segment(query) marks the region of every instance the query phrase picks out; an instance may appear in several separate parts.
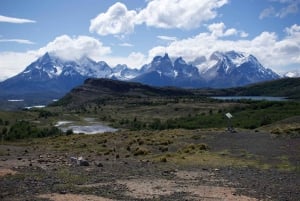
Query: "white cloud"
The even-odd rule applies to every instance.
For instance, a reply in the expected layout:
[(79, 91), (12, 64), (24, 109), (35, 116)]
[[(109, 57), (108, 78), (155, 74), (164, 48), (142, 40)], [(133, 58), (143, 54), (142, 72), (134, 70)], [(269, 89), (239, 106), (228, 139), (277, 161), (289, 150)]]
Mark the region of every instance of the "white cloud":
[(34, 60), (38, 57), (37, 56), (34, 52), (24, 52), (26, 53), (18, 52), (0, 52), (0, 70), (1, 68), (0, 81), (1, 81), (8, 78), (13, 76), (19, 73)]
[(276, 9), (272, 6), (270, 6), (262, 11), (260, 14), (259, 19), (262, 19), (268, 17), (276, 17), (283, 18), (291, 14), (299, 13), (298, 12), (299, 10), (300, 0), (269, 0), (272, 2), (278, 3), (282, 4), (282, 7), (280, 9)]
[(39, 54), (44, 54), (45, 52), (49, 52), (62, 58), (67, 60), (78, 59), (83, 56), (88, 56), (94, 59), (111, 53), (111, 51), (110, 47), (104, 46), (103, 45), (100, 41), (92, 37), (86, 36), (79, 36), (71, 38), (70, 36), (66, 35), (61, 35), (63, 36), (56, 37), (52, 42), (48, 43), (45, 47), (41, 48), (38, 50)]
[(237, 35), (238, 31), (236, 29), (232, 28), (225, 30), (226, 28), (225, 24), (221, 22), (222, 23), (215, 23), (211, 24), (208, 26), (208, 30), (210, 31), (213, 36), (217, 37), (221, 37), (228, 36)]
[(113, 35), (124, 34), (128, 34), (133, 32), (134, 28), (134, 23), (136, 15), (136, 12), (132, 10), (128, 12), (126, 5), (123, 4), (118, 2), (110, 7), (107, 11), (106, 13), (102, 13), (97, 16), (96, 18), (92, 19), (90, 25), (89, 29), (91, 33), (95, 32), (100, 35), (107, 35), (111, 34)]
[(240, 37), (245, 38), (249, 36), (249, 34), (244, 31), (239, 31)]
[(166, 36), (160, 35), (156, 37), (159, 39), (169, 41), (175, 41), (178, 39), (176, 37), (170, 36)]
[(275, 16), (276, 14), (276, 12), (273, 6), (271, 6), (267, 8), (262, 11), (259, 16), (259, 19), (263, 19), (267, 17)]
[(204, 22), (208, 20), (214, 19), (217, 15), (216, 9), (220, 8), (228, 2), (227, 0), (203, 0), (199, 1), (195, 0), (153, 0), (148, 3), (146, 8), (142, 9), (137, 16), (137, 23), (143, 24), (144, 22), (147, 26), (151, 26), (161, 28), (168, 28), (191, 29), (196, 28), (200, 26)]
[(66, 35), (61, 36), (57, 37), (51, 42), (50, 42), (45, 46), (37, 50), (33, 50), (25, 52), (0, 52), (0, 70), (1, 68), (0, 80), (3, 80), (7, 78), (15, 75), (19, 73), (23, 70), (32, 62), (47, 52), (49, 52), (62, 58), (68, 60), (78, 59), (83, 56), (87, 56), (95, 60), (100, 60), (104, 57), (111, 53), (110, 47), (105, 46), (98, 40), (94, 38), (86, 36), (79, 36), (71, 38), (70, 36)]
[(206, 21), (213, 19), (218, 15), (216, 10), (229, 2), (226, 0), (203, 0), (199, 1), (195, 0), (151, 0), (147, 2), (147, 6), (137, 11), (127, 9), (126, 5), (119, 2), (111, 6), (105, 13), (101, 13), (91, 21), (89, 29), (92, 33), (96, 33), (100, 35), (118, 35), (129, 34), (133, 32), (136, 25), (145, 24), (148, 26), (168, 29), (172, 28), (185, 29), (193, 29), (198, 27)]
[(35, 23), (36, 21), (28, 19), (19, 18), (9, 17), (1, 15), (0, 16), (0, 22), (13, 23), (21, 24), (24, 23)]
[(29, 44), (27, 45), (35, 44), (35, 43), (29, 40), (23, 39), (0, 39), (0, 42), (13, 42), (23, 44)]
[(118, 64), (126, 64), (132, 68), (139, 68), (146, 63), (146, 56), (139, 52), (131, 52), (128, 56), (120, 57), (111, 55), (111, 48), (103, 45), (100, 41), (94, 38), (87, 36), (83, 36), (71, 37), (67, 35), (64, 35), (57, 37), (42, 48), (25, 52), (0, 52), (0, 68), (1, 72), (0, 77), (0, 81), (4, 80), (17, 74), (24, 70), (27, 66), (39, 57), (48, 52), (64, 59), (69, 60), (78, 59), (83, 56), (87, 56), (97, 61), (105, 61), (112, 67)]
[(211, 35), (217, 38), (220, 37), (234, 36), (238, 36), (243, 38), (248, 37), (248, 33), (247, 33), (243, 31), (238, 30), (234, 28), (232, 28), (226, 29), (226, 27), (224, 23), (222, 22), (218, 23), (214, 23), (207, 26), (207, 28), (211, 33)]
[(128, 43), (120, 43), (119, 46), (124, 47), (133, 47), (135, 45)]
[(112, 67), (116, 66), (118, 64), (126, 64), (128, 67), (133, 68), (139, 68), (147, 62), (146, 58), (147, 59), (145, 55), (139, 52), (132, 52), (126, 57), (110, 56), (102, 57), (102, 61), (103, 60), (109, 64)]
[(299, 36), (297, 35), (300, 34), (300, 25), (295, 24), (290, 27), (285, 28), (285, 32), (286, 32), (288, 36), (290, 36), (294, 37), (295, 35)]
[(298, 11), (298, 6), (300, 3), (300, 1), (291, 1), (288, 5), (280, 10), (277, 15), (279, 16), (277, 17), (283, 18), (288, 15), (291, 14), (297, 13)]
[(193, 62), (201, 58), (206, 57), (206, 59), (215, 51), (228, 51), (233, 50), (240, 51), (252, 54), (258, 58), (264, 66), (276, 70), (277, 72), (284, 71), (287, 66), (294, 65), (300, 65), (300, 25), (294, 25), (285, 29), (286, 35), (283, 39), (278, 39), (278, 36), (272, 32), (263, 32), (259, 35), (251, 39), (242, 39), (234, 41), (232, 40), (225, 40), (225, 38), (215, 36), (222, 36), (226, 33), (220, 24), (217, 26), (208, 26), (209, 32), (201, 33), (193, 37), (181, 40), (173, 41), (167, 46), (157, 46), (150, 50), (148, 54), (150, 59), (158, 55), (162, 55), (166, 52), (168, 52), (170, 56), (177, 57), (181, 56), (189, 62)]

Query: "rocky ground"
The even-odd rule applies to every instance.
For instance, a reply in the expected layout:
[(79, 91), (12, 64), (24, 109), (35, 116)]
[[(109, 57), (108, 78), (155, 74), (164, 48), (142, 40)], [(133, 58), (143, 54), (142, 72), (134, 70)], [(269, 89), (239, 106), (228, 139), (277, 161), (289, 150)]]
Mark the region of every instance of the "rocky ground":
[[(114, 134), (107, 134), (88, 136), (70, 136), (5, 143), (0, 146), (0, 200), (8, 201), (15, 200), (97, 200), (101, 201), (112, 200), (203, 200), (207, 201), (220, 200), (230, 201), (235, 200), (247, 201), (264, 200), (300, 200), (300, 138), (291, 138), (274, 136), (268, 133), (249, 131), (239, 131), (235, 133), (227, 133), (222, 131), (182, 130), (173, 130), (169, 131), (121, 132)], [(75, 160), (81, 153), (86, 163), (81, 164)]]

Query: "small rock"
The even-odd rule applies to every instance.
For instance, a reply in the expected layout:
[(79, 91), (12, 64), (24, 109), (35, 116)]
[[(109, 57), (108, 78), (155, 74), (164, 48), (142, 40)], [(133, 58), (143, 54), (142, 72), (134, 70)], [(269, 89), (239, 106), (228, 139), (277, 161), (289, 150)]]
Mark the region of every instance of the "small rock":
[(100, 162), (95, 162), (95, 165), (98, 167), (103, 167), (103, 164)]
[(77, 158), (75, 157), (70, 157), (71, 162), (77, 164)]
[(80, 157), (77, 159), (77, 163), (81, 166), (89, 166), (89, 165), (88, 161), (83, 158), (84, 157)]
[(80, 160), (79, 163), (80, 166), (89, 166), (89, 165), (88, 161), (84, 160)]

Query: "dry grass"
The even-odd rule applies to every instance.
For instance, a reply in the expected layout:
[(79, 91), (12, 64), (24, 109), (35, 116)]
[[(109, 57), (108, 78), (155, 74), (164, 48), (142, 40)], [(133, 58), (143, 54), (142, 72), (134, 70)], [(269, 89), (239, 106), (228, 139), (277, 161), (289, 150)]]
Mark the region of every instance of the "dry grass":
[(55, 193), (51, 194), (44, 194), (37, 196), (39, 198), (48, 199), (52, 201), (112, 201), (114, 200), (102, 197), (92, 195), (88, 195), (70, 194), (60, 194)]

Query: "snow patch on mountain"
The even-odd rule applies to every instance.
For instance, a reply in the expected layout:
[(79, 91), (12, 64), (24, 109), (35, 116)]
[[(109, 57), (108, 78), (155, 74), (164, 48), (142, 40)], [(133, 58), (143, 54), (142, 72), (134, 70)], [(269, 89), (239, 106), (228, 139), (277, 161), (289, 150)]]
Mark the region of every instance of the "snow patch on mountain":
[[(188, 63), (181, 57), (170, 59), (168, 54), (154, 57), (151, 63), (146, 64), (139, 69), (132, 69), (125, 65), (118, 65), (114, 67), (110, 67), (105, 61), (95, 61), (87, 57), (83, 57), (79, 59), (71, 61), (62, 59), (56, 56), (47, 53), (32, 63), (21, 73), (0, 83), (0, 87), (4, 87), (7, 92), (24, 93), (31, 93), (36, 91), (46, 93), (54, 92), (61, 95), (67, 92), (76, 86), (81, 85), (86, 78), (108, 78), (121, 80), (134, 81), (156, 86), (173, 86), (190, 88), (209, 87), (235, 87), (257, 82), (275, 79), (280, 77), (271, 70), (263, 67), (253, 55), (232, 51), (229, 52), (216, 52), (208, 57), (200, 57), (193, 63)], [(54, 96), (51, 98), (58, 98)]]

